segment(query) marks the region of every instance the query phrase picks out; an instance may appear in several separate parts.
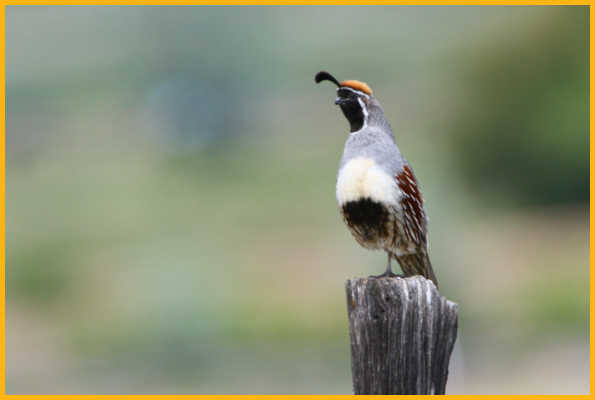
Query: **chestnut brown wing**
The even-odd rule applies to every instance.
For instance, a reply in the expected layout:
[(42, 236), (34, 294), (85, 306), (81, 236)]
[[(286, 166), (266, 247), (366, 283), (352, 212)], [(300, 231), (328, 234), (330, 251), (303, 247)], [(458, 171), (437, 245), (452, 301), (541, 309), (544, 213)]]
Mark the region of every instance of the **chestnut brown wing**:
[(415, 177), (409, 166), (405, 165), (402, 171), (396, 177), (398, 185), (401, 191), (401, 196), (400, 203), (402, 210), (402, 238), (404, 242), (413, 243), (418, 247), (425, 246), (426, 242), (426, 233), (427, 225), (425, 212), (423, 208), (423, 200)]

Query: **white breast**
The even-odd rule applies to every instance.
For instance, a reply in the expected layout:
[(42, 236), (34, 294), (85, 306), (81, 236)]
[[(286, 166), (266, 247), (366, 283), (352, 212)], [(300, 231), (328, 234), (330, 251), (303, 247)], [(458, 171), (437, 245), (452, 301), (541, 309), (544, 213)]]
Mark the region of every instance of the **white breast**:
[(375, 201), (387, 204), (398, 205), (399, 193), (399, 189), (395, 178), (391, 176), (380, 168), (372, 159), (360, 157), (351, 160), (342, 167), (338, 175), (336, 191), (337, 200), (340, 206), (347, 202), (354, 201), (364, 198), (369, 198)]

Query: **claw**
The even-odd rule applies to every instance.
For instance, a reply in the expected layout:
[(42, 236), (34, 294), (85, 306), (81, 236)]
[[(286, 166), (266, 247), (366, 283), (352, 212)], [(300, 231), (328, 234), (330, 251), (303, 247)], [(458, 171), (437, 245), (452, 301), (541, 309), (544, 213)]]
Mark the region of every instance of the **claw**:
[(388, 271), (384, 273), (379, 275), (369, 275), (368, 278), (372, 279), (391, 278), (404, 278), (404, 275), (400, 274), (396, 274)]

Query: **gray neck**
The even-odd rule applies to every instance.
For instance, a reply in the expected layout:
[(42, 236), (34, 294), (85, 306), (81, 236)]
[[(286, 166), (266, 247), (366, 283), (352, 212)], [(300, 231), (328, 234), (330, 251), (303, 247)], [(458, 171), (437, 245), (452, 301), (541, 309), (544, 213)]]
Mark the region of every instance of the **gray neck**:
[(360, 130), (356, 132), (351, 132), (346, 141), (343, 155), (341, 159), (339, 171), (345, 164), (354, 158), (363, 157), (372, 159), (376, 164), (390, 175), (393, 176), (401, 171), (406, 162), (395, 142), (394, 134), (387, 120), (384, 115), (383, 109), (378, 101), (371, 97), (366, 102), (367, 106), (366, 109), (368, 113), (365, 126)]
[(385, 116), (382, 107), (379, 102), (375, 98), (371, 97), (368, 101), (367, 107), (368, 117), (367, 115), (366, 125), (371, 128), (378, 128), (387, 133), (394, 139), (394, 135), (390, 126), (390, 125)]

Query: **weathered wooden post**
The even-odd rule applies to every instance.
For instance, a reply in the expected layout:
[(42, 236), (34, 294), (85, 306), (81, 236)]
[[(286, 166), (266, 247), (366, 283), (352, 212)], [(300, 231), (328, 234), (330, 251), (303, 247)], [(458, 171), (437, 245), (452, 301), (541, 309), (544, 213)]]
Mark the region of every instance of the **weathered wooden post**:
[(456, 339), (458, 315), (457, 305), (441, 296), (432, 282), (420, 276), (404, 278), (356, 278), (346, 281), (347, 303), (351, 344), (353, 390), (355, 394), (444, 394), (447, 380), (449, 360)]

